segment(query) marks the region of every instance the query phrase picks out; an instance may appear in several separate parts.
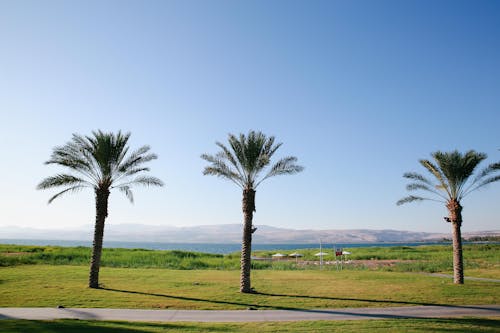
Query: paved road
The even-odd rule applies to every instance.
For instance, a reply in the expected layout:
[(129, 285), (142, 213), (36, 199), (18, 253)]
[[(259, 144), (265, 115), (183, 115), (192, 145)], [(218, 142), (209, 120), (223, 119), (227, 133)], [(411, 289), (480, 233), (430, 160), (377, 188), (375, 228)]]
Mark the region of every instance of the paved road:
[(474, 306), (424, 306), (402, 307), (329, 309), (315, 310), (225, 310), (221, 311), (215, 310), (149, 310), (127, 309), (69, 308), (58, 309), (54, 308), (0, 308), (0, 319), (15, 319), (48, 320), (68, 318), (69, 319), (96, 320), (117, 320), (147, 322), (243, 322), (276, 321), (328, 320), (351, 320), (374, 319), (460, 317), (467, 316), (493, 317), (500, 316), (500, 305), (478, 305)]

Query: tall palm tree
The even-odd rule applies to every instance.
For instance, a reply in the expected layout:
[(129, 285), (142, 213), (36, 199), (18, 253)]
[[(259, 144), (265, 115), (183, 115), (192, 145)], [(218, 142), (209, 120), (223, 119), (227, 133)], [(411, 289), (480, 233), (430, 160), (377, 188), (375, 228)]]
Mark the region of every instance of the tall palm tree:
[(100, 131), (92, 132), (92, 136), (83, 136), (74, 134), (71, 140), (63, 146), (54, 148), (51, 157), (45, 164), (55, 164), (66, 168), (69, 173), (60, 173), (44, 179), (36, 189), (65, 188), (51, 197), (49, 203), (63, 194), (75, 192), (87, 187), (93, 189), (95, 194), (96, 215), (92, 253), (90, 266), (89, 283), (89, 288), (99, 288), (99, 273), (105, 220), (108, 215), (108, 200), (111, 189), (117, 189), (124, 193), (129, 200), (133, 203), (133, 195), (131, 189), (132, 185), (157, 186), (163, 186), (162, 181), (154, 177), (140, 175), (150, 170), (142, 164), (157, 158), (155, 154), (149, 153), (150, 147), (144, 146), (129, 154), (128, 141), (131, 133), (122, 134), (120, 130), (117, 134), (111, 133), (106, 133)]
[[(251, 259), (251, 249), (252, 235), (256, 228), (252, 226), (253, 214), (255, 210), (255, 196), (256, 188), (265, 180), (273, 176), (292, 174), (302, 171), (303, 167), (295, 164), (298, 158), (291, 156), (283, 158), (268, 168), (272, 156), (283, 143), (275, 143), (274, 136), (268, 137), (260, 132), (250, 131), (247, 135), (241, 134), (237, 137), (230, 133), (228, 137), (229, 148), (219, 142), (215, 143), (221, 150), (215, 155), (202, 154), (201, 158), (211, 163), (203, 171), (203, 175), (214, 175), (231, 181), (243, 190), (242, 208), (244, 217), (241, 261), (240, 292), (249, 293), (253, 292), (250, 281)], [(267, 172), (263, 173), (266, 168)]]
[(425, 159), (419, 160), (420, 164), (434, 177), (431, 180), (418, 173), (406, 173), (402, 176), (413, 181), (406, 187), (408, 191), (413, 191), (417, 190), (424, 191), (431, 193), (431, 198), (426, 197), (411, 195), (398, 201), (397, 205), (403, 204), (415, 201), (430, 200), (445, 203), (449, 215), (443, 219), (452, 224), (453, 257), (454, 283), (463, 284), (464, 280), (463, 265), (461, 233), (462, 217), (462, 207), (461, 203), (462, 199), (472, 192), (486, 185), (500, 180), (500, 175), (493, 174), (499, 170), (499, 163), (492, 164), (478, 172), (473, 176), (477, 166), (488, 157), (486, 154), (477, 152), (471, 150), (463, 154), (455, 150), (451, 152), (444, 152), (438, 151), (431, 154), (435, 163)]

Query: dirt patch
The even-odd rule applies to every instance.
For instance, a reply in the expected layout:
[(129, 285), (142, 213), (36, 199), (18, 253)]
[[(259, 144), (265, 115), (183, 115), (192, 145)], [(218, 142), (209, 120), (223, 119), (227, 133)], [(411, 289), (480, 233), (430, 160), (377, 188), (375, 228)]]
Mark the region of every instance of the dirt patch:
[(27, 254), (30, 254), (27, 252), (4, 252), (0, 253), (1, 255), (6, 256), (19, 256)]
[(360, 266), (364, 266), (368, 268), (390, 267), (392, 267), (399, 263), (405, 263), (412, 262), (412, 260), (400, 260), (395, 259), (391, 260), (353, 260), (351, 261), (353, 265)]
[[(404, 263), (413, 262), (413, 260), (402, 260), (392, 259), (390, 260), (351, 260), (343, 261), (343, 265), (349, 266), (366, 267), (372, 269), (383, 267), (390, 267), (394, 266), (399, 263)], [(298, 264), (303, 266), (312, 265), (320, 265), (319, 261), (299, 261)], [(340, 262), (332, 261), (324, 261), (323, 264), (326, 265), (333, 265), (340, 264)]]

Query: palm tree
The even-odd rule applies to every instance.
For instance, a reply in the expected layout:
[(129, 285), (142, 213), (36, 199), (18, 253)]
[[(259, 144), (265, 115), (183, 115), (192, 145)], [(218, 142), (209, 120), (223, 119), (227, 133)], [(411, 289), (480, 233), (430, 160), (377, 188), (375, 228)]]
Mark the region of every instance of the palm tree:
[(133, 203), (133, 195), (131, 189), (132, 185), (163, 186), (162, 181), (154, 177), (139, 175), (150, 170), (142, 164), (157, 158), (155, 154), (149, 153), (150, 147), (144, 146), (129, 154), (128, 141), (131, 133), (122, 134), (120, 130), (117, 134), (111, 133), (106, 133), (100, 131), (92, 132), (92, 136), (84, 136), (73, 134), (71, 141), (62, 146), (54, 148), (51, 157), (45, 164), (56, 164), (64, 167), (70, 172), (66, 173), (60, 173), (44, 179), (36, 189), (65, 188), (49, 199), (49, 204), (58, 197), (66, 193), (75, 192), (87, 187), (93, 189), (95, 194), (96, 215), (92, 253), (90, 266), (89, 283), (89, 288), (98, 288), (99, 273), (105, 220), (108, 215), (108, 200), (111, 189), (117, 189), (124, 193), (129, 200)]
[(456, 150), (451, 152), (444, 152), (438, 151), (431, 154), (435, 163), (428, 160), (423, 159), (418, 162), (434, 177), (431, 179), (427, 178), (420, 174), (416, 173), (406, 173), (402, 176), (413, 181), (406, 187), (408, 191), (412, 191), (419, 190), (431, 193), (431, 198), (411, 195), (398, 201), (397, 205), (403, 204), (415, 201), (430, 200), (445, 203), (449, 215), (443, 219), (451, 223), (452, 227), (454, 284), (464, 284), (461, 231), (462, 217), (462, 207), (461, 203), (462, 199), (472, 192), (486, 185), (500, 180), (500, 175), (493, 175), (494, 172), (500, 170), (499, 163), (492, 164), (480, 171), (473, 177), (475, 169), (481, 162), (487, 158), (487, 154), (475, 152), (473, 149), (463, 155)]
[(238, 138), (230, 133), (228, 137), (229, 148), (219, 142), (215, 143), (221, 150), (215, 155), (202, 154), (201, 158), (211, 163), (203, 171), (203, 175), (214, 175), (231, 181), (243, 190), (242, 208), (244, 217), (241, 259), (240, 292), (247, 293), (253, 292), (250, 282), (251, 258), (251, 249), (252, 235), (256, 230), (252, 223), (255, 206), (255, 196), (256, 188), (265, 180), (273, 176), (292, 174), (302, 171), (303, 167), (296, 164), (297, 158), (292, 156), (282, 158), (270, 167), (265, 174), (262, 173), (270, 163), (272, 157), (282, 143), (275, 144), (274, 136), (268, 137), (260, 132), (250, 131), (247, 136), (240, 134)]

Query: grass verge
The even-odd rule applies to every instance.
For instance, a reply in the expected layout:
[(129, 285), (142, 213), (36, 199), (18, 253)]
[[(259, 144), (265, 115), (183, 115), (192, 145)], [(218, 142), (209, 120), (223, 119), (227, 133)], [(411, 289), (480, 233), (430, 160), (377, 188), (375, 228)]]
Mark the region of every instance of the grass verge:
[(206, 332), (224, 332), (247, 333), (258, 332), (262, 333), (271, 332), (289, 332), (293, 333), (314, 332), (384, 332), (446, 332), (463, 333), (497, 332), (500, 325), (500, 320), (496, 318), (492, 319), (484, 318), (450, 318), (448, 319), (408, 319), (386, 320), (342, 321), (320, 321), (286, 322), (233, 323), (147, 323), (113, 322), (70, 320), (44, 321), (10, 320), (0, 320), (0, 331), (7, 333), (29, 332), (34, 333), (92, 333), (96, 332), (105, 333), (154, 333), (158, 332), (183, 333)]

